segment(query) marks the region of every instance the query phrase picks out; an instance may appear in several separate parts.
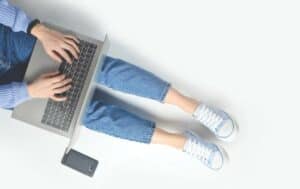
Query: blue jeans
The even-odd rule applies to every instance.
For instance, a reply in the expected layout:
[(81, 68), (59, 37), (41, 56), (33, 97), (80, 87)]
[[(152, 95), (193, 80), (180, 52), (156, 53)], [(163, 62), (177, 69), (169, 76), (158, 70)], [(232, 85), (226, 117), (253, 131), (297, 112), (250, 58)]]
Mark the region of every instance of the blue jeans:
[[(91, 102), (87, 108), (85, 115), (83, 119), (83, 123), (87, 128), (105, 133), (116, 137), (146, 143), (150, 143), (153, 133), (156, 124), (153, 121), (147, 120), (127, 111), (116, 105), (104, 102), (98, 94), (101, 91), (96, 91), (93, 96)], [(110, 57), (107, 56), (105, 59), (101, 69), (97, 75), (97, 82), (116, 90), (139, 96), (152, 99), (161, 102), (163, 101), (170, 86), (170, 84), (151, 73), (142, 69), (123, 60)]]
[[(96, 94), (100, 92), (95, 90), (95, 92), (83, 118), (83, 123), (87, 128), (120, 138), (145, 143), (150, 143), (155, 127), (155, 122), (147, 120), (127, 111), (116, 105), (105, 102)], [(161, 102), (163, 101), (170, 86), (170, 84), (151, 73), (125, 61), (107, 56), (100, 70), (98, 70), (97, 78), (96, 82), (113, 89), (134, 95), (152, 99)], [(12, 44), (7, 52), (11, 52), (14, 54), (9, 54), (1, 53), (6, 57), (10, 57), (9, 62), (7, 59), (9, 69), (4, 74), (0, 75), (0, 83), (15, 81), (20, 81), (24, 74), (35, 43), (35, 38), (23, 33), (16, 33), (10, 32), (9, 41), (7, 44)], [(1, 26), (0, 28), (0, 38), (1, 36)], [(2, 50), (6, 48), (2, 46)], [(0, 50), (1, 52), (1, 43), (0, 45)]]
[(11, 29), (1, 24), (0, 25), (0, 84), (4, 84), (13, 81), (22, 81), (27, 67), (27, 63), (30, 58), (32, 50), (34, 46), (35, 42), (35, 38), (22, 32), (12, 32)]

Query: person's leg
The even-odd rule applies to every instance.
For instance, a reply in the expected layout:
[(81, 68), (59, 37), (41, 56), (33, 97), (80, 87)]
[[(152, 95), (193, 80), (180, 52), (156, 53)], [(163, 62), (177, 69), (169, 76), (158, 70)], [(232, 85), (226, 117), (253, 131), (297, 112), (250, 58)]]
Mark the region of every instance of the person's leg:
[(178, 134), (170, 133), (162, 129), (156, 127), (154, 131), (153, 135), (151, 139), (151, 144), (159, 144), (166, 145), (170, 146), (179, 150), (183, 150), (185, 144), (187, 139), (183, 134)]
[(223, 154), (219, 147), (216, 145), (203, 140), (202, 138), (195, 134), (190, 131), (187, 131), (183, 134), (178, 134), (170, 133), (159, 128), (155, 128), (151, 141), (151, 144), (155, 144), (166, 145), (177, 149), (201, 161), (205, 165), (210, 168), (215, 170), (219, 170), (223, 165), (224, 161)]
[(153, 99), (157, 101), (174, 105), (189, 113), (193, 113), (199, 103), (194, 99), (185, 96), (175, 89), (166, 81), (158, 77), (152, 73), (132, 64), (120, 59), (116, 59), (108, 56), (105, 59), (100, 72), (98, 75), (97, 81), (102, 84), (107, 86), (113, 89), (135, 95)]
[(155, 127), (155, 122), (142, 118), (123, 109), (115, 105), (108, 104), (102, 101), (101, 97), (96, 92), (86, 110), (83, 120), (83, 125), (89, 129), (104, 133), (115, 137), (147, 144), (157, 144), (170, 146), (186, 153), (198, 159), (207, 166), (214, 169), (218, 169), (222, 166), (223, 162), (222, 154), (217, 146), (213, 144), (205, 142), (198, 137), (193, 137), (186, 134), (174, 134)]
[(192, 115), (195, 111), (199, 104), (199, 101), (190, 97), (184, 95), (174, 88), (170, 88), (168, 91), (164, 100), (164, 104), (165, 103), (169, 104), (174, 105), (186, 112)]
[(184, 95), (174, 88), (170, 88), (168, 91), (164, 100), (164, 103), (174, 105), (191, 115), (194, 119), (198, 121), (212, 131), (220, 140), (229, 141), (233, 140), (237, 131), (237, 127), (231, 117), (225, 112), (219, 109), (210, 106), (196, 100), (190, 97)]
[(104, 102), (101, 96), (101, 91), (96, 90), (89, 104), (86, 109), (83, 119), (83, 125), (89, 129), (104, 133), (112, 136), (133, 141), (144, 143), (150, 143), (153, 133), (155, 129), (155, 122), (142, 118), (123, 109), (116, 105), (111, 104)]
[(159, 102), (174, 105), (193, 116), (193, 118), (211, 130), (219, 139), (226, 140), (232, 139), (236, 131), (236, 127), (229, 115), (222, 111), (207, 105), (184, 95), (177, 90), (168, 83), (152, 73), (132, 64), (120, 59), (116, 59), (108, 56), (105, 59), (101, 69), (98, 74), (97, 82), (107, 86), (113, 89), (143, 97), (150, 98)]
[(156, 144), (167, 145), (176, 149), (183, 150), (184, 145), (186, 140), (185, 136), (181, 134), (173, 134), (156, 127), (155, 122), (148, 120), (144, 119), (121, 108), (115, 105), (111, 105), (100, 102), (93, 102), (89, 108), (84, 119), (83, 124), (89, 129), (123, 139), (139, 142), (147, 144)]
[(107, 56), (104, 61), (102, 66), (97, 75), (97, 82), (115, 90), (143, 97), (148, 98), (161, 102), (164, 100), (166, 94), (169, 89), (170, 85), (168, 82), (163, 80), (152, 73), (132, 64), (120, 59), (118, 59)]

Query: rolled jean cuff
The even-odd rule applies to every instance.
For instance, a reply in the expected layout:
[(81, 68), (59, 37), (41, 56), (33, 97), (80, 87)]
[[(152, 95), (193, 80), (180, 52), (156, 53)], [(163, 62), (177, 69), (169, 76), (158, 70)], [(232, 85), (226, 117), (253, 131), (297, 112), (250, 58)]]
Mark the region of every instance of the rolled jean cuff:
[(155, 128), (156, 127), (154, 122), (152, 122), (150, 126), (146, 128), (144, 128), (144, 132), (143, 136), (139, 136), (141, 137), (135, 141), (148, 144), (150, 144), (152, 139)]
[(164, 103), (165, 98), (171, 86), (171, 84), (167, 82), (166, 83), (165, 85), (162, 89), (162, 91), (158, 100), (159, 102)]
[(152, 73), (137, 66), (120, 59), (117, 59), (107, 56), (104, 61), (100, 71), (97, 76), (97, 82), (98, 82), (110, 88), (120, 91), (138, 96), (147, 98), (162, 102), (163, 102), (165, 96), (167, 92), (170, 85), (167, 81), (164, 80)]

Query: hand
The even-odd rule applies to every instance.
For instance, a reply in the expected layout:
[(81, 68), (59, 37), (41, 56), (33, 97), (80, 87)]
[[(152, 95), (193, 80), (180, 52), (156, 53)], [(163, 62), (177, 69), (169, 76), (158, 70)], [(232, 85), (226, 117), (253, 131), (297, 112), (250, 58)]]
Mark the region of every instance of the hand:
[(72, 62), (72, 57), (65, 51), (68, 51), (71, 55), (77, 59), (79, 55), (80, 51), (78, 47), (79, 41), (77, 38), (71, 35), (65, 35), (57, 31), (51, 29), (41, 24), (37, 24), (33, 29), (32, 27), (31, 34), (33, 35), (39, 40), (40, 40), (44, 48), (44, 49), (49, 56), (56, 61), (61, 63), (62, 62), (62, 58), (71, 64)]
[(50, 98), (56, 101), (64, 101), (68, 98), (64, 97), (60, 97), (56, 96), (56, 94), (60, 94), (65, 92), (69, 90), (71, 88), (71, 84), (70, 84), (72, 80), (70, 78), (66, 78), (65, 75), (61, 74), (60, 75), (58, 71), (55, 72), (43, 74), (35, 80), (30, 84), (28, 85), (28, 89), (29, 95), (33, 98)]

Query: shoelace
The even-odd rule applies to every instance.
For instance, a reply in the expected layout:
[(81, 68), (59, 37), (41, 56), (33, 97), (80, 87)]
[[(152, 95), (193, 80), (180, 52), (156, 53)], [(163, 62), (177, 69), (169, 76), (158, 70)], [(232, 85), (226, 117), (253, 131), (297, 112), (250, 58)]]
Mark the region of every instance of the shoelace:
[(223, 118), (216, 113), (213, 109), (205, 105), (203, 105), (198, 109), (196, 110), (194, 115), (195, 119), (199, 120), (199, 121), (210, 129), (216, 131), (217, 127), (220, 125), (223, 120)]
[(192, 136), (191, 138), (190, 136), (187, 142), (189, 143), (186, 145), (184, 150), (191, 155), (199, 159), (205, 163), (206, 164), (210, 163), (209, 162), (209, 158), (213, 150), (210, 148), (204, 143), (203, 143)]

